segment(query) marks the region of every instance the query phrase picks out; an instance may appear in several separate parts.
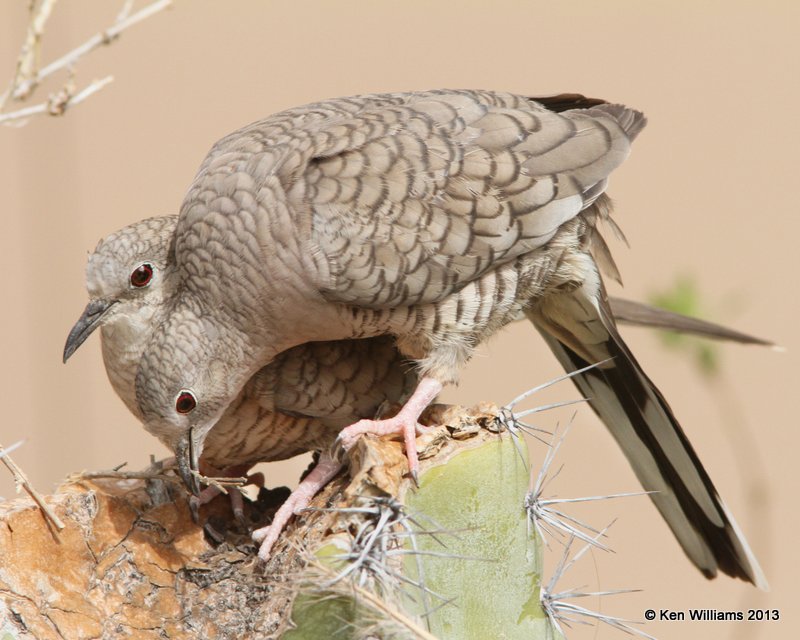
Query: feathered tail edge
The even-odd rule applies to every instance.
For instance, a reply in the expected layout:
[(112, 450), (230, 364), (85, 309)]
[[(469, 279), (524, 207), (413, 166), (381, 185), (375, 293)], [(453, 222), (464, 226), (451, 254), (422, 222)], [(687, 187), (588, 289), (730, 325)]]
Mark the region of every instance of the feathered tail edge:
[(567, 372), (571, 372), (605, 360), (604, 364), (573, 377), (573, 381), (618, 442), (638, 478), (654, 502), (689, 558), (707, 578), (714, 578), (719, 571), (755, 584), (759, 589), (768, 590), (767, 581), (741, 530), (722, 500), (664, 397), (643, 370), (617, 331), (605, 294), (601, 284), (597, 295), (588, 295), (585, 287), (566, 293), (550, 295), (526, 313)]

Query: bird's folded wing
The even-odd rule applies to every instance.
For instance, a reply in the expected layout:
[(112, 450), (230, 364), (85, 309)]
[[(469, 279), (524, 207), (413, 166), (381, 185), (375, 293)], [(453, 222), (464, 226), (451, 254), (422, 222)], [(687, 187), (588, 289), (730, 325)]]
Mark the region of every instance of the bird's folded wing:
[(592, 203), (604, 191), (607, 175), (627, 157), (630, 141), (645, 123), (642, 114), (617, 105), (601, 105), (582, 110), (557, 113), (523, 97), (486, 92), (442, 92), (365, 98), (364, 108), (345, 121), (333, 120), (330, 128), (312, 133), (316, 148), (303, 173), (288, 185), (289, 205), (309, 216), (312, 245), (308, 249), (324, 259), (329, 273), (320, 287), (330, 300), (374, 307), (420, 304), (439, 300), (493, 268), (540, 247), (553, 237), (558, 228)]
[(360, 418), (372, 418), (382, 406), (405, 401), (416, 386), (417, 377), (413, 369), (396, 348), (394, 338), (389, 335), (370, 339), (309, 343), (299, 346), (284, 354), (272, 364), (275, 370), (274, 405), (281, 412), (322, 418), (331, 423), (341, 419), (343, 427)]

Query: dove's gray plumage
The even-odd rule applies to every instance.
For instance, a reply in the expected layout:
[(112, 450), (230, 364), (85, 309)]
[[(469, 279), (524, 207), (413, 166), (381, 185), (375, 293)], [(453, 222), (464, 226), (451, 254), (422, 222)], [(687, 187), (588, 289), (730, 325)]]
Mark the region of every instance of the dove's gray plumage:
[[(306, 344), (279, 355), (276, 360), (256, 373), (212, 430), (205, 442), (205, 462), (218, 469), (275, 460), (329, 446), (340, 429), (358, 419), (373, 416), (381, 404), (402, 402), (412, 390), (417, 377), (397, 351), (389, 336), (365, 340)], [(67, 340), (65, 362), (95, 328), (100, 327), (104, 363), (111, 385), (135, 417), (142, 418), (135, 396), (135, 379), (142, 353), (162, 317), (165, 299), (175, 291), (175, 270), (170, 250), (177, 215), (149, 218), (124, 227), (101, 240), (87, 261), (86, 280), (90, 301), (84, 314)], [(617, 322), (689, 332), (748, 343), (770, 344), (722, 326), (619, 298), (609, 298)], [(143, 287), (132, 286), (132, 274), (143, 265), (149, 265), (153, 274)]]
[[(285, 352), (254, 375), (231, 404), (206, 441), (203, 461), (217, 469), (283, 459), (305, 452), (329, 447), (341, 428), (360, 418), (374, 416), (381, 405), (402, 402), (413, 389), (417, 376), (400, 355), (389, 336), (372, 339), (306, 344)], [(141, 356), (163, 313), (163, 300), (174, 292), (175, 276), (170, 250), (177, 215), (145, 219), (104, 237), (89, 258), (86, 277), (90, 301), (87, 309), (106, 309), (102, 317), (95, 317), (93, 326), (87, 327), (82, 317), (68, 340), (64, 358), (69, 357), (94, 328), (100, 327), (104, 362), (109, 379), (118, 395), (138, 418), (142, 417), (135, 399), (135, 378)], [(152, 268), (152, 277), (142, 288), (131, 285), (131, 274), (144, 263)]]
[[(720, 570), (763, 585), (760, 569), (668, 406), (618, 337), (595, 261), (609, 257), (597, 232), (597, 223), (608, 217), (607, 178), (629, 153), (630, 144), (645, 124), (643, 114), (623, 106), (573, 99), (540, 103), (522, 96), (484, 91), (434, 91), (338, 99), (288, 110), (226, 136), (212, 148), (184, 199), (174, 240), (178, 283), (161, 327), (143, 355), (136, 381), (137, 402), (151, 428), (173, 442), (190, 485), (189, 462), (202, 448), (205, 437), (250, 377), (279, 353), (306, 341), (394, 335), (401, 353), (416, 360), (422, 378), (399, 415), (381, 423), (362, 422), (341, 433), (346, 445), (361, 433), (402, 430), (412, 472), (416, 464), (414, 436), (418, 414), (444, 384), (454, 382), (477, 344), (512, 320), (527, 314), (568, 369), (612, 355), (599, 372), (575, 380), (622, 446), (639, 477), (690, 558), (710, 578)], [(175, 401), (185, 396), (193, 400), (190, 408)]]

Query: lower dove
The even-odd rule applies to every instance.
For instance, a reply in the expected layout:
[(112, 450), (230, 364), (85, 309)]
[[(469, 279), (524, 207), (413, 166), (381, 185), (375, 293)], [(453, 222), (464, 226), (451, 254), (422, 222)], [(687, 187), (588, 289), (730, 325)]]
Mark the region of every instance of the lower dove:
[[(207, 467), (228, 475), (240, 475), (256, 463), (280, 460), (310, 451), (321, 451), (324, 458), (341, 428), (358, 419), (375, 416), (382, 408), (401, 402), (412, 392), (417, 379), (413, 370), (395, 348), (391, 337), (379, 337), (370, 339), (304, 344), (284, 353), (254, 375), (217, 424), (205, 445), (203, 460)], [(141, 355), (163, 311), (164, 296), (174, 285), (174, 267), (170, 259), (170, 243), (177, 215), (147, 219), (128, 226), (102, 239), (88, 260), (86, 278), (90, 301), (67, 339), (63, 358), (65, 362), (96, 328), (101, 328), (103, 362), (113, 388), (136, 418), (142, 418), (135, 400), (134, 382)]]

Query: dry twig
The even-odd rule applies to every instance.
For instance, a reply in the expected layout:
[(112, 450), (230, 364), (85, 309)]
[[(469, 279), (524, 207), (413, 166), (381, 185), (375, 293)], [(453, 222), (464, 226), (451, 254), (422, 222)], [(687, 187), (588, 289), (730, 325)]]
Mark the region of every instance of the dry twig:
[(248, 484), (248, 477), (210, 477), (193, 470), (192, 473), (201, 483), (215, 488), (223, 494), (227, 495), (228, 491), (227, 488), (237, 488), (245, 486)]
[(70, 482), (78, 482), (82, 480), (105, 479), (134, 480), (160, 480), (169, 481), (177, 483), (181, 482), (180, 478), (174, 475), (146, 470), (140, 471), (125, 471), (108, 470), (104, 471), (84, 471), (70, 475), (67, 480)]
[[(173, 0), (156, 0), (131, 15), (133, 0), (126, 0), (113, 25), (101, 32), (94, 35), (81, 45), (40, 69), (39, 64), (40, 46), (46, 23), (57, 0), (43, 0), (31, 3), (31, 14), (25, 40), (21, 48), (14, 77), (8, 89), (0, 95), (0, 123), (9, 123), (39, 114), (61, 115), (70, 107), (78, 104), (110, 83), (114, 79), (111, 75), (93, 82), (77, 93), (74, 83), (74, 71), (76, 63), (84, 56), (101, 46), (111, 44), (125, 30), (171, 5)], [(2, 113), (10, 101), (23, 102), (33, 94), (44, 79), (61, 70), (68, 70), (68, 78), (63, 87), (43, 102), (34, 106)]]
[(43, 498), (33, 487), (27, 477), (21, 469), (10, 457), (0, 443), (0, 459), (13, 475), (17, 488), (22, 487), (40, 508), (47, 519), (59, 531), (64, 529), (65, 525), (55, 513), (45, 502)]

